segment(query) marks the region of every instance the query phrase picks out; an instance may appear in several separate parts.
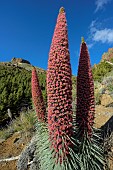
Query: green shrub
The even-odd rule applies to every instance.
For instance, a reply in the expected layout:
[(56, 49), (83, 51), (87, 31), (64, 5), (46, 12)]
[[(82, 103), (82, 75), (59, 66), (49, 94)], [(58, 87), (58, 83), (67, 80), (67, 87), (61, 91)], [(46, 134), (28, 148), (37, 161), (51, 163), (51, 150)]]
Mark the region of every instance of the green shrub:
[(97, 66), (92, 68), (93, 76), (94, 80), (97, 81), (101, 82), (103, 77), (108, 73), (112, 71), (113, 70), (113, 66), (109, 64), (104, 61), (105, 62), (102, 62), (97, 65), (95, 65)]
[[(14, 117), (19, 113), (17, 112), (21, 112), (22, 108), (32, 108), (31, 91), (31, 71), (29, 71), (23, 68), (19, 68), (14, 66), (7, 66), (0, 64), (0, 126), (4, 123), (2, 122), (8, 118), (7, 111), (8, 107), (10, 109), (13, 116)], [(43, 73), (39, 73), (39, 80), (43, 95), (45, 102), (46, 100), (46, 91), (45, 87), (46, 81), (46, 74), (45, 72)], [(15, 112), (15, 116), (14, 114)]]

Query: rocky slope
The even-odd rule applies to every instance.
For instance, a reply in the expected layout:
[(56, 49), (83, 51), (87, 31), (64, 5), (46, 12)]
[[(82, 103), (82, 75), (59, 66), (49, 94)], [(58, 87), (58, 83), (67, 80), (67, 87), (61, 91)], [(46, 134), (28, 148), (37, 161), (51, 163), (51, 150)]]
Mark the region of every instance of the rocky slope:
[[(98, 128), (102, 128), (103, 132), (104, 130), (105, 140), (104, 144), (105, 146), (105, 151), (108, 155), (108, 162), (110, 166), (110, 170), (113, 170), (113, 124), (113, 73), (112, 75), (113, 72), (109, 72), (110, 74), (107, 73), (105, 76), (100, 82), (96, 82), (95, 85), (95, 92), (96, 104), (95, 123), (95, 127)], [(25, 134), (21, 134), (21, 132), (19, 132), (14, 134), (6, 140), (1, 140), (0, 145), (0, 155), (1, 155), (0, 159), (15, 157), (20, 155), (27, 147), (28, 142), (30, 142), (31, 138), (33, 137), (29, 135), (28, 134), (27, 139)], [(13, 160), (15, 161), (10, 161), (0, 162), (0, 169), (5, 170), (17, 170), (17, 160)], [(0, 64), (14, 67), (24, 68), (27, 70), (31, 71), (32, 67), (30, 64), (26, 63), (19, 63), (19, 61), (17, 65), (11, 62), (9, 63), (0, 63)], [(111, 62), (111, 59), (113, 55), (113, 48), (109, 49), (107, 54), (105, 53), (102, 57), (102, 61), (106, 59), (106, 60)], [(76, 98), (75, 93), (75, 87), (76, 89), (75, 80), (73, 88), (74, 99)], [(45, 70), (36, 68), (39, 73), (41, 70), (41, 74), (42, 74), (46, 71)], [(33, 158), (28, 162), (32, 163)], [(28, 170), (29, 170), (29, 165), (27, 169)]]
[(109, 48), (108, 51), (103, 54), (102, 57), (101, 61), (107, 60), (105, 61), (111, 61), (112, 60), (113, 62), (112, 58), (113, 60), (113, 48)]
[[(12, 118), (13, 118), (19, 114), (19, 112), (23, 110), (24, 109), (30, 108), (32, 107), (31, 92), (31, 71), (33, 67), (30, 63), (29, 61), (25, 61), (24, 59), (13, 58), (11, 62), (0, 62), (0, 127), (2, 127), (6, 125), (6, 122), (9, 122), (9, 117), (8, 113), (7, 115), (9, 108), (12, 114)], [(44, 99), (46, 100), (46, 91), (45, 87), (46, 81), (46, 71), (43, 69), (36, 67), (36, 69), (38, 73), (40, 83), (43, 94)]]

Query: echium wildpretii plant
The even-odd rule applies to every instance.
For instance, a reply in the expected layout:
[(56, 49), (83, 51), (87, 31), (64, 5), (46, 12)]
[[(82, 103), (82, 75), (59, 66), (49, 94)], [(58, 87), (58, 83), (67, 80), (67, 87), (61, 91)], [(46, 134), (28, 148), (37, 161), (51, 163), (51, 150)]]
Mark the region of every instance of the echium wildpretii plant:
[(32, 96), (37, 115), (38, 115), (37, 130), (37, 152), (39, 163), (40, 170), (78, 170), (103, 170), (104, 166), (104, 161), (103, 150), (100, 144), (100, 139), (95, 131), (93, 127), (94, 121), (95, 108), (94, 93), (94, 86), (92, 72), (90, 62), (90, 58), (87, 46), (83, 39), (82, 39), (78, 72), (77, 81), (77, 103), (76, 120), (73, 121), (72, 102), (72, 77), (69, 52), (68, 45), (67, 24), (66, 19), (64, 8), (60, 8), (50, 50), (48, 62), (47, 77), (47, 89), (48, 111), (48, 122), (45, 117), (46, 110), (44, 104), (42, 95), (36, 71), (36, 69), (33, 69), (32, 74)]
[[(48, 105), (48, 126), (45, 121), (45, 124), (40, 123), (40, 119), (45, 120), (43, 117), (44, 117), (44, 112), (39, 113), (41, 112), (38, 106), (37, 113), (38, 114), (37, 133), (37, 150), (39, 158), (40, 165), (40, 169), (45, 170), (45, 169), (50, 170), (64, 170), (73, 169), (75, 165), (77, 169), (78, 157), (77, 155), (73, 155), (74, 151), (72, 150), (72, 146), (73, 146), (71, 138), (73, 134), (72, 119), (72, 82), (71, 77), (72, 79), (70, 60), (70, 56), (69, 54), (68, 43), (67, 26), (64, 8), (61, 8), (58, 16), (57, 23), (55, 29), (53, 38), (49, 55), (47, 75), (47, 83)], [(42, 101), (42, 96), (39, 89), (39, 84), (38, 82), (38, 87), (35, 93), (35, 99), (33, 94), (33, 100), (36, 106), (40, 105), (40, 101)], [(36, 89), (36, 85), (31, 89), (34, 91), (33, 89)], [(37, 97), (41, 94), (41, 99)], [(41, 108), (43, 108), (43, 105), (41, 105)], [(76, 159), (73, 158), (77, 157), (77, 162)], [(38, 104), (39, 101), (39, 105)]]
[(83, 136), (87, 131), (89, 138), (92, 134), (92, 129), (94, 122), (95, 107), (94, 90), (94, 85), (92, 71), (90, 63), (90, 59), (86, 43), (84, 42), (84, 38), (82, 38), (81, 48), (80, 52), (80, 56), (78, 69), (77, 82), (77, 100), (76, 117), (76, 121), (80, 130), (80, 136)]
[(51, 145), (51, 149), (55, 150), (54, 151), (54, 156), (56, 159), (56, 163), (58, 163), (62, 164), (65, 159), (69, 156), (69, 150), (72, 146), (70, 139), (73, 134), (72, 121), (72, 79), (71, 81), (72, 75), (70, 61), (70, 56), (68, 46), (68, 42), (67, 25), (65, 13), (64, 8), (60, 8), (60, 9), (54, 33), (50, 50), (49, 55), (48, 63), (47, 76), (47, 88), (48, 108), (48, 121), (49, 137)]
[[(49, 165), (47, 164), (46, 166), (45, 161), (46, 160), (49, 158), (51, 161), (51, 153), (49, 147), (49, 142), (48, 131), (46, 121), (47, 120), (46, 117), (47, 117), (46, 114), (46, 110), (42, 94), (41, 89), (39, 82), (38, 74), (37, 73), (36, 68), (33, 68), (32, 73), (32, 78), (31, 82), (32, 90), (32, 98), (36, 113), (37, 117), (36, 127), (37, 143), (37, 148), (35, 153), (38, 160), (38, 163), (40, 167), (40, 170), (49, 169)], [(44, 158), (46, 159), (43, 159)]]
[(46, 115), (46, 109), (45, 107), (43, 98), (40, 85), (39, 86), (39, 81), (37, 73), (35, 66), (32, 71), (32, 78), (31, 82), (32, 88), (32, 98), (36, 113), (39, 121), (43, 122), (47, 121), (44, 119), (46, 118), (45, 113)]
[(94, 90), (94, 85), (92, 71), (90, 62), (90, 58), (87, 46), (84, 40), (84, 38), (82, 38), (80, 54), (78, 70), (77, 81), (77, 101), (76, 108), (76, 124), (78, 128), (78, 132), (76, 136), (79, 140), (80, 141), (79, 150), (79, 156), (81, 163), (81, 169), (88, 170), (92, 169), (95, 170), (103, 170), (104, 168), (105, 163), (104, 158), (104, 154), (102, 146), (100, 141), (99, 133), (93, 128), (95, 111), (95, 107)]

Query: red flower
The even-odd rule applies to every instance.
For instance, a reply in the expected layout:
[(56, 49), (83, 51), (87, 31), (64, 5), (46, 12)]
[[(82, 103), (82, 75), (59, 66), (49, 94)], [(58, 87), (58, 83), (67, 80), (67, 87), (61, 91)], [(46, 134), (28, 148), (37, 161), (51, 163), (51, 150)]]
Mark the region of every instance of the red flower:
[(32, 73), (32, 78), (31, 82), (32, 86), (32, 98), (36, 112), (37, 116), (39, 121), (45, 122), (46, 118), (45, 119), (46, 109), (44, 103), (42, 94), (41, 89), (40, 87), (38, 78), (37, 73), (35, 68), (33, 68)]
[(87, 46), (85, 42), (83, 41), (81, 45), (80, 57), (79, 62), (78, 72), (77, 81), (77, 104), (76, 119), (78, 126), (78, 127), (81, 132), (80, 134), (82, 135), (86, 131), (90, 137), (92, 134), (92, 127), (94, 123), (95, 104), (94, 95), (94, 85), (92, 73), (90, 62), (90, 57), (89, 55)]
[[(64, 8), (61, 8), (58, 16), (56, 25), (54, 33), (50, 50), (49, 55), (48, 65), (47, 76), (47, 84), (48, 104), (48, 125), (50, 136), (51, 144), (55, 151), (58, 150), (59, 152), (59, 158), (57, 159), (60, 159), (60, 152), (61, 148), (63, 153), (66, 149), (66, 151), (62, 156), (64, 155), (64, 158), (68, 152), (69, 148), (72, 144), (68, 142), (68, 138), (66, 138), (66, 134), (68, 136), (72, 136), (72, 125), (70, 128), (70, 124), (72, 124), (72, 91), (71, 93), (72, 87), (72, 82), (71, 78), (72, 74), (71, 72), (70, 57), (68, 46), (68, 45), (67, 24), (65, 14)], [(64, 137), (65, 139), (65, 144), (66, 148), (63, 149), (63, 141), (61, 141)], [(60, 141), (59, 139), (59, 142), (57, 139), (59, 135)], [(65, 120), (65, 114), (67, 115)]]

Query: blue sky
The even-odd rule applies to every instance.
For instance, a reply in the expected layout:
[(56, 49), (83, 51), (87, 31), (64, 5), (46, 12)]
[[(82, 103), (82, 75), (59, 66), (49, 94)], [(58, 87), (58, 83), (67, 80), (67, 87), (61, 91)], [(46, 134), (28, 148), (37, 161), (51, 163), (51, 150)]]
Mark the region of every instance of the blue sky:
[(79, 54), (80, 48), (81, 36), (84, 36), (89, 48), (90, 56), (92, 65), (99, 62), (101, 58), (102, 54), (108, 50), (108, 48), (113, 47), (113, 0), (67, 0), (0, 0), (0, 61), (10, 61), (12, 57), (17, 57), (26, 59), (30, 61), (32, 65), (47, 69), (48, 55), (55, 26), (57, 17), (59, 10), (59, 8), (63, 6), (65, 8), (68, 27), (69, 46), (70, 54), (72, 68), (72, 72), (75, 76), (77, 73)]

